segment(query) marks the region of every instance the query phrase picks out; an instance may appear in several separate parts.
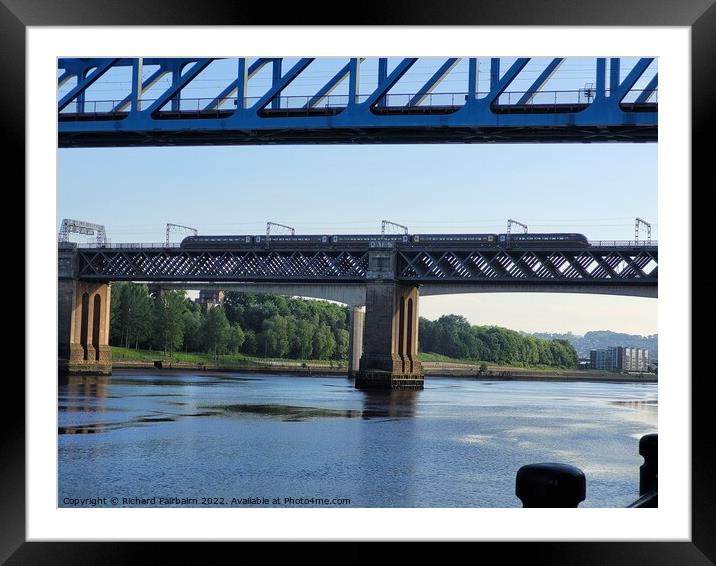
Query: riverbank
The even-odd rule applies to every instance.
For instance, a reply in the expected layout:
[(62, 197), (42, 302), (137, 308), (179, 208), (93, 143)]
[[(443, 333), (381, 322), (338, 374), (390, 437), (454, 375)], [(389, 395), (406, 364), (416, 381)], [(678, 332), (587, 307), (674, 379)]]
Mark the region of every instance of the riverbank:
[[(322, 360), (277, 360), (254, 358), (239, 355), (235, 356), (221, 356), (218, 360), (203, 354), (178, 353), (171, 359), (164, 357), (162, 353), (113, 348), (113, 369), (144, 369), (210, 371), (226, 371), (270, 374), (274, 373), (301, 375), (347, 375), (348, 368), (346, 363)], [(463, 377), (481, 380), (578, 381), (609, 382), (634, 382), (653, 383), (657, 382), (657, 376), (653, 374), (625, 374), (596, 370), (578, 370), (521, 368), (508, 366), (487, 365), (487, 369), (483, 371), (480, 364), (455, 361), (422, 361), (426, 377)], [(429, 354), (425, 356), (434, 359), (434, 355)]]
[(517, 380), (540, 381), (579, 381), (602, 382), (627, 382), (658, 383), (658, 376), (654, 374), (631, 374), (594, 370), (534, 369), (503, 366), (488, 366), (487, 371), (481, 371), (479, 366), (468, 364), (437, 362), (423, 362), (423, 366), (426, 376), (463, 377), (469, 377), (481, 380)]
[(153, 369), (165, 371), (173, 370), (180, 371), (212, 371), (280, 374), (315, 375), (347, 375), (347, 366), (311, 365), (270, 363), (260, 364), (211, 364), (180, 362), (162, 362), (156, 364), (150, 361), (136, 361), (121, 360), (112, 362), (113, 370), (120, 369)]

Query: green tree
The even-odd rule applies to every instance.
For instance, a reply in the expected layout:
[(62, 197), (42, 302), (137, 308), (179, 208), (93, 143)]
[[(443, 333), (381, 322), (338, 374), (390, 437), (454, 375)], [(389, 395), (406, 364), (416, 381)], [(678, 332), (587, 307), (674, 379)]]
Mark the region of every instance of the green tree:
[(186, 310), (182, 316), (182, 321), (184, 337), (184, 345), (186, 350), (192, 352), (201, 350), (202, 346), (202, 337), (201, 333), (202, 317), (200, 309), (195, 310)]
[(348, 357), (349, 346), (350, 336), (349, 332), (344, 329), (340, 328), (335, 331), (335, 340), (336, 344), (334, 358), (338, 360), (346, 360)]
[(310, 319), (300, 319), (296, 321), (295, 331), (291, 338), (292, 342), (292, 348), (296, 353), (296, 357), (302, 359), (311, 359), (313, 352), (313, 338), (316, 331), (316, 326)]
[(263, 340), (264, 356), (282, 358), (289, 352), (290, 342), (288, 331), (288, 321), (286, 317), (277, 314), (264, 321), (262, 336)]
[(112, 285), (110, 336), (111, 343), (129, 347), (138, 348), (139, 344), (144, 344), (149, 337), (152, 329), (152, 301), (146, 285), (121, 282)]
[(243, 344), (245, 340), (245, 334), (240, 325), (236, 323), (231, 325), (228, 338), (227, 349), (229, 353), (238, 353)]
[(230, 326), (224, 310), (220, 305), (208, 308), (200, 330), (203, 344), (205, 351), (215, 356), (225, 352), (230, 336)]
[(186, 307), (183, 291), (169, 291), (160, 294), (154, 301), (153, 334), (153, 342), (155, 347), (170, 355), (175, 351), (181, 348), (183, 341), (183, 315), (186, 311)]
[(329, 359), (333, 356), (336, 346), (336, 340), (330, 328), (326, 325), (320, 325), (314, 335), (313, 344), (314, 359)]
[(245, 331), (244, 336), (244, 340), (241, 351), (246, 354), (252, 356), (258, 354), (258, 343), (257, 336), (254, 330), (249, 329)]
[(113, 282), (111, 286), (110, 315), (110, 335), (109, 340), (111, 345), (126, 346), (126, 340), (125, 325), (120, 306), (122, 302), (122, 297), (128, 285), (126, 282)]

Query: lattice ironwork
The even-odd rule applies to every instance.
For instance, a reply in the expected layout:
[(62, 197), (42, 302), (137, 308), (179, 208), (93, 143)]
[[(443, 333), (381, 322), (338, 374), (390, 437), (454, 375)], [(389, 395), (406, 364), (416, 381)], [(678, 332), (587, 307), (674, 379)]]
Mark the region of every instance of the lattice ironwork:
[(400, 280), (444, 282), (467, 281), (475, 282), (532, 281), (549, 281), (554, 283), (595, 282), (602, 283), (631, 281), (642, 283), (655, 283), (658, 278), (658, 251), (654, 248), (638, 249), (560, 250), (538, 251), (473, 250), (455, 251), (398, 251), (398, 276)]
[(345, 282), (360, 281), (365, 278), (368, 265), (368, 252), (332, 251), (303, 252), (299, 251), (194, 251), (190, 252), (171, 249), (159, 250), (79, 249), (79, 278), (85, 279), (148, 281), (227, 281), (238, 282), (261, 281), (335, 281)]
[[(79, 279), (150, 281), (315, 282), (360, 282), (368, 279), (368, 250), (254, 250), (248, 251), (206, 250), (184, 251), (174, 248), (79, 248)], [(626, 246), (582, 249), (512, 250), (488, 249), (397, 249), (396, 280), (408, 282), (529, 283), (533, 282), (598, 284), (625, 283), (656, 285), (658, 281), (658, 248)]]

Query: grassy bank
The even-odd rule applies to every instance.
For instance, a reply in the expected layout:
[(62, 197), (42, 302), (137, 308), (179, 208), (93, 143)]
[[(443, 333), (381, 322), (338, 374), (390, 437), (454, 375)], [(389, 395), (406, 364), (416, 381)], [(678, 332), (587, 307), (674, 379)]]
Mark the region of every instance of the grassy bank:
[(566, 369), (543, 365), (500, 365), (493, 362), (488, 362), (483, 360), (467, 358), (452, 358), (445, 355), (433, 353), (420, 353), (420, 361), (435, 364), (441, 364), (467, 366), (479, 368), (483, 364), (487, 366), (488, 371), (521, 370), (529, 370), (529, 371), (550, 373), (559, 372), (574, 372), (574, 369)]
[(257, 358), (238, 353), (234, 354), (214, 356), (210, 354), (191, 352), (174, 352), (170, 357), (161, 351), (141, 350), (112, 346), (113, 365), (120, 367), (138, 365), (153, 366), (155, 361), (161, 361), (163, 366), (179, 367), (200, 367), (213, 368), (259, 369), (270, 367), (305, 367), (343, 370), (347, 369), (347, 362), (343, 361), (319, 360), (308, 360)]
[(502, 379), (519, 379), (546, 380), (555, 379), (576, 380), (656, 382), (658, 377), (654, 374), (628, 374), (616, 371), (588, 369), (568, 369), (545, 366), (522, 366), (502, 365), (480, 360), (450, 358), (444, 355), (431, 353), (421, 353), (420, 356), (426, 375), (466, 376)]
[[(155, 362), (162, 362), (162, 368), (189, 369), (239, 370), (265, 372), (275, 371), (321, 373), (346, 373), (348, 361), (279, 359), (253, 357), (240, 354), (214, 356), (202, 353), (175, 352), (172, 356), (166, 356), (162, 351), (138, 350), (112, 346), (113, 365), (118, 368), (126, 367), (145, 368), (154, 367)], [(540, 366), (530, 367), (505, 366), (479, 360), (457, 359), (435, 353), (420, 353), (426, 376), (459, 376), (495, 379), (565, 379), (619, 381), (656, 381), (656, 376), (651, 374), (636, 376), (601, 370), (564, 369)]]

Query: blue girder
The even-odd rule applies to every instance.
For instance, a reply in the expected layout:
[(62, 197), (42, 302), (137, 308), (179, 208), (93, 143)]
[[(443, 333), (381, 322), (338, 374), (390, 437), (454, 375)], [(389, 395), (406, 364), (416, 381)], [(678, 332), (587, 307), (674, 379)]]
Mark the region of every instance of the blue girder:
[[(587, 99), (559, 100), (555, 90), (554, 103), (545, 103), (544, 85), (559, 71), (564, 59), (548, 59), (526, 90), (516, 92), (512, 86), (532, 59), (517, 58), (502, 75), (500, 59), (490, 60), (488, 93), (478, 93), (478, 59), (468, 58), (466, 85), (450, 99), (433, 91), (461, 60), (454, 58), (443, 59), (434, 74), (416, 90), (407, 94), (392, 92), (419, 59), (403, 58), (388, 72), (388, 59), (378, 59), (378, 79), (374, 87), (366, 90), (360, 82), (360, 69), (363, 58), (349, 58), (331, 78), (301, 98), (282, 94), (298, 78), (310, 75), (315, 59), (306, 57), (289, 66), (281, 59), (238, 60), (238, 74), (204, 102), (197, 99), (196, 109), (187, 110), (185, 89), (216, 59), (143, 58), (141, 59), (59, 59), (59, 87), (74, 78), (77, 82), (58, 100), (59, 140), (60, 147), (331, 143), (369, 143), (596, 142), (653, 142), (657, 140), (658, 106), (654, 101), (658, 83), (656, 74), (641, 91), (634, 88), (654, 59), (640, 58), (625, 78), (620, 79), (620, 59), (596, 59), (595, 87)], [(132, 81), (120, 99), (103, 104), (88, 100), (88, 89), (113, 68), (131, 67)], [(270, 83), (258, 98), (246, 98), (249, 80), (268, 63), (272, 66)], [(348, 95), (332, 95), (338, 85), (347, 85)], [(170, 74), (170, 84), (160, 89), (156, 82)], [(159, 66), (145, 78), (142, 68)], [(152, 99), (141, 96), (152, 88)], [(633, 93), (632, 102), (624, 102), (629, 93)]]

